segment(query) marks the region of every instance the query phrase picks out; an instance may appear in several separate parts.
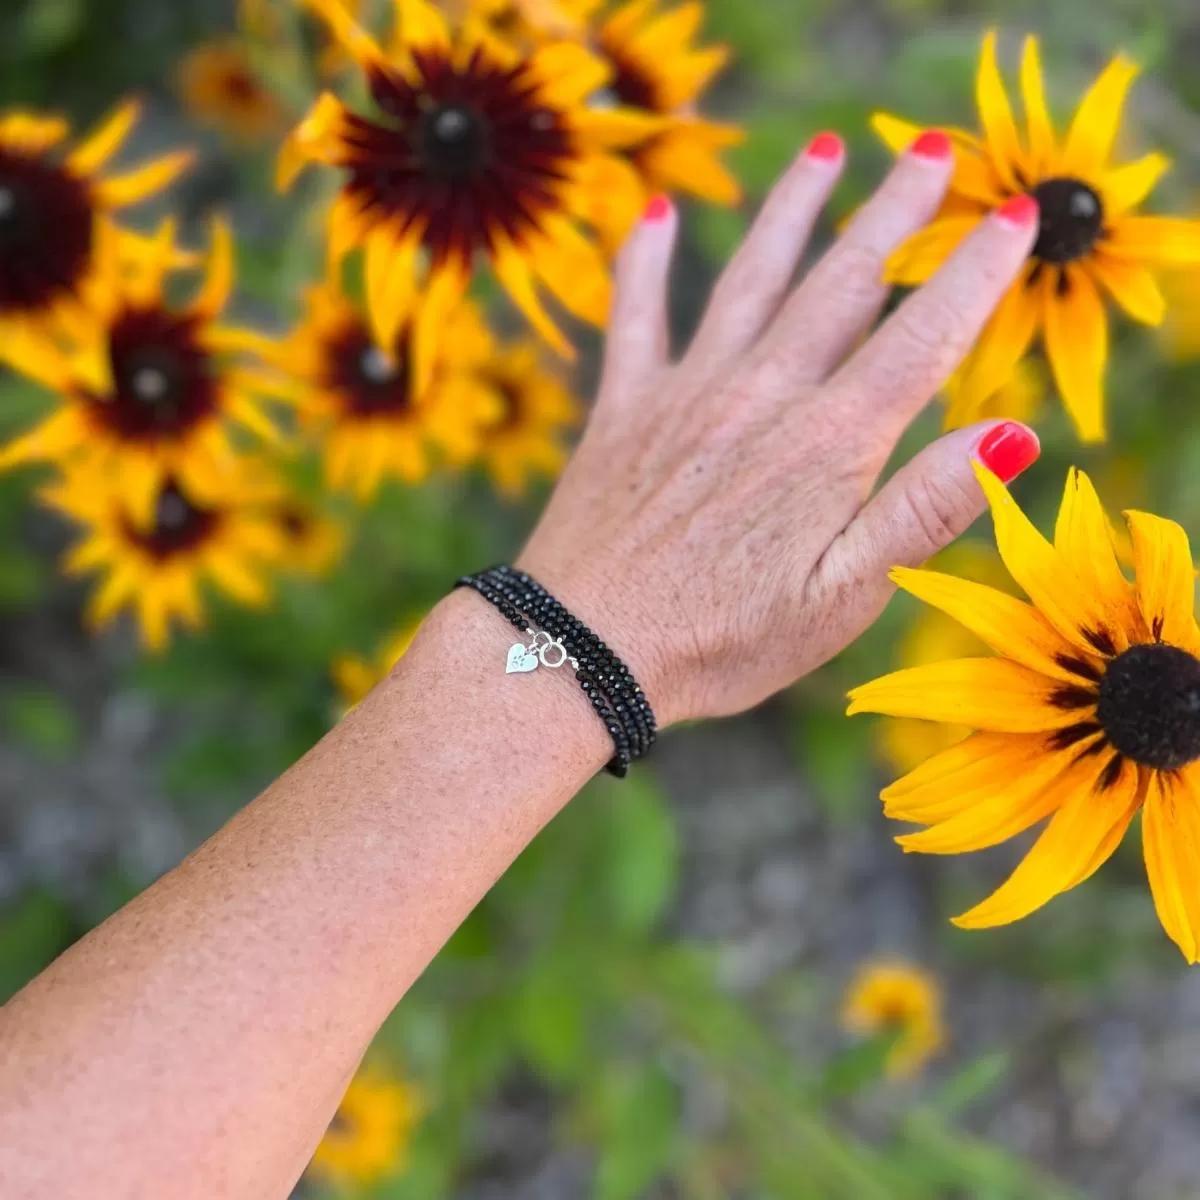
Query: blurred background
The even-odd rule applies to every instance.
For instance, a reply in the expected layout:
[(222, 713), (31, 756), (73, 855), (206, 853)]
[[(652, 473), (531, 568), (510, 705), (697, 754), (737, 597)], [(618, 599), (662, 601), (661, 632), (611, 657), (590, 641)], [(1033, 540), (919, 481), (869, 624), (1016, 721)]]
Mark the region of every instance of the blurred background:
[[(1155, 920), (1135, 837), (1098, 876), (1016, 926), (980, 933), (955, 930), (946, 920), (992, 889), (1017, 860), (1023, 844), (956, 859), (904, 855), (880, 812), (878, 788), (938, 747), (940, 732), (843, 716), (846, 689), (895, 667), (963, 653), (964, 638), (901, 597), (868, 635), (818, 673), (745, 718), (671, 732), (623, 785), (599, 779), (533, 845), (464, 926), (386, 1026), (298, 1195), (540, 1200), (751, 1197), (1096, 1197), (1105, 1200), (1173, 1200), (1200, 1195), (1200, 974), (1189, 972)], [(0, 992), (9, 996), (59, 952), (180, 859), (320, 737), (403, 647), (403, 634), (461, 572), (513, 556), (550, 483), (536, 479), (515, 496), (470, 464), (410, 486), (390, 481), (364, 506), (338, 496), (318, 501), (339, 542), (326, 568), (281, 573), (265, 610), (211, 599), (208, 626), (148, 655), (129, 617), (96, 634), (81, 619), (88, 588), (57, 568), (73, 530), (34, 500), (40, 468), (0, 473)], [(820, 242), (881, 177), (889, 158), (866, 124), (877, 107), (923, 122), (974, 125), (973, 80), (983, 30), (999, 24), (1008, 79), (1022, 33), (1040, 33), (1052, 107), (1061, 121), (1106, 59), (1123, 48), (1143, 65), (1121, 137), (1128, 155), (1159, 148), (1177, 160), (1159, 202), (1190, 211), (1200, 165), (1200, 11), (1189, 1), (1062, 0), (1054, 5), (943, 0), (707, 0), (702, 40), (731, 46), (731, 62), (700, 102), (704, 114), (745, 127), (747, 139), (724, 156), (746, 197), (731, 208), (683, 200), (686, 233), (675, 281), (676, 331), (686, 338), (713, 278), (772, 179), (816, 130), (837, 129), (852, 153)], [(210, 215), (228, 214), (237, 232), (238, 291), (229, 313), (240, 323), (281, 336), (301, 317), (303, 288), (319, 274), (319, 184), (281, 198), (271, 182), (278, 145), (314, 96), (317, 75), (271, 53), (269, 28), (220, 0), (7, 0), (0, 15), (0, 105), (62, 112), (83, 130), (129, 93), (145, 103), (122, 163), (191, 145), (200, 152), (190, 172), (127, 219), (139, 229), (174, 211), (185, 243), (205, 244)], [(1110, 512), (1143, 505), (1200, 532), (1200, 370), (1187, 359), (1200, 327), (1183, 278), (1173, 323), (1162, 337), (1116, 320), (1109, 380), (1111, 443), (1082, 449), (1036, 369), (1012, 403), (1041, 408), (1042, 463), (1014, 490), (1046, 529), (1071, 462), (1089, 469)], [(49, 409), (47, 394), (9, 374), (0, 379), (0, 437), (12, 437)], [(985, 580), (998, 574), (988, 526), (950, 553), (950, 569)], [(598, 335), (577, 328), (580, 361), (565, 379), (584, 401), (593, 386)], [(477, 292), (499, 332), (522, 328), (486, 280)], [(900, 460), (936, 434), (941, 416), (932, 410), (907, 437)], [(386, 28), (386, 14), (364, 5), (364, 21)], [(318, 56), (320, 36), (305, 24), (299, 34)]]

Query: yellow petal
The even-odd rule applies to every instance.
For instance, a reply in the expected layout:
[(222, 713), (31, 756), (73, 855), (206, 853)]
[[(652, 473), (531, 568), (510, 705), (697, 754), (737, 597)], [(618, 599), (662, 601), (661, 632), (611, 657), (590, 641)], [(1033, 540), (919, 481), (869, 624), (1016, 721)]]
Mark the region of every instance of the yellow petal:
[(378, 44), (362, 29), (343, 0), (304, 0), (307, 4), (327, 25), (331, 34), (361, 66), (387, 67), (386, 60)]
[(398, 332), (410, 310), (416, 287), (416, 256), (420, 243), (419, 238), (399, 234), (390, 224), (373, 229), (367, 240), (365, 269), (368, 315), (376, 346), (387, 355), (393, 353)]
[(952, 921), (961, 928), (976, 929), (1011, 923), (1031, 913), (1057, 895), (1087, 878), (1115, 851), (1141, 801), (1138, 769), (1127, 761), (1113, 779), (1105, 762), (1091, 755), (1062, 777), (1062, 804), (1020, 864), (1005, 883), (980, 904)]
[(95, 193), (104, 208), (119, 208), (136, 203), (161, 190), (175, 180), (195, 159), (194, 151), (184, 150), (165, 155), (127, 173), (98, 181), (95, 185)]
[[(461, 304), (470, 282), (470, 269), (461, 259), (450, 258), (433, 270), (425, 298), (418, 315), (413, 332), (413, 376), (412, 381), (413, 395), (418, 399), (424, 397), (434, 382), (440, 347), (446, 344), (448, 320), (454, 309)], [(449, 348), (454, 355), (460, 353), (460, 347), (453, 345)]]
[(0, 115), (0, 143), (20, 152), (39, 154), (59, 144), (70, 132), (69, 122), (58, 116), (48, 116), (23, 110), (10, 110)]
[(88, 444), (90, 430), (79, 405), (71, 404), (46, 418), (30, 431), (0, 446), (0, 471), (34, 462), (58, 462)]
[(997, 653), (1043, 674), (1069, 682), (1078, 682), (1079, 668), (1063, 666), (1064, 661), (1078, 659), (1077, 649), (1058, 633), (1036, 608), (986, 585), (934, 571), (895, 567), (889, 577), (901, 588), (945, 613), (977, 636)]
[(0, 362), (51, 391), (65, 391), (69, 389), (72, 376), (70, 364), (53, 339), (47, 336), (39, 329), (22, 326), (0, 335)]
[[(436, 6), (424, 0), (393, 0), (397, 33), (407, 48), (419, 50), (443, 50), (450, 45), (450, 31), (446, 19)], [(323, 7), (342, 6), (342, 0), (318, 0)], [(343, 41), (357, 58), (358, 52), (343, 36)], [(311, 4), (317, 0), (308, 0)]]
[(121, 147), (139, 116), (142, 105), (136, 100), (131, 98), (120, 105), (84, 140), (71, 151), (66, 160), (68, 168), (78, 175), (85, 176), (93, 174)]
[(974, 463), (974, 470), (991, 508), (998, 549), (1009, 573), (1051, 624), (1074, 645), (1092, 655), (1101, 646), (1109, 644), (1118, 652), (1128, 646), (1126, 631), (1112, 622), (1101, 600), (1085, 588), (1066, 560), (1031, 523), (999, 480), (981, 465)]
[(612, 149), (625, 149), (634, 147), (654, 137), (669, 127), (669, 123), (659, 116), (630, 108), (598, 108), (581, 110), (571, 116), (572, 125), (596, 147)]
[(924, 130), (922, 126), (881, 111), (877, 111), (870, 114), (869, 125), (891, 151), (896, 154), (902, 154)]
[(944, 722), (992, 732), (1021, 733), (1044, 732), (1067, 727), (1084, 719), (1087, 709), (1060, 707), (1051, 701), (1060, 685), (1036, 671), (996, 657), (946, 661), (901, 670), (855, 688), (849, 694), (848, 715), (866, 712)]
[(213, 552), (206, 557), (205, 565), (216, 584), (236, 600), (248, 606), (256, 607), (265, 603), (269, 597), (268, 589), (260, 577), (250, 570), (235, 553), (223, 552)]
[[(691, 118), (679, 120), (638, 150), (637, 161), (643, 176), (656, 190), (689, 194), (713, 204), (729, 206), (739, 203), (743, 192), (737, 179), (719, 160), (720, 148), (741, 140), (741, 131), (729, 126), (717, 126)], [(635, 219), (641, 215), (640, 210), (634, 214)]]
[(126, 564), (116, 567), (90, 597), (85, 612), (85, 621), (91, 627), (98, 628), (108, 624), (131, 597), (135, 595), (142, 580), (139, 572), (133, 565)]
[(1132, 540), (1137, 594), (1143, 617), (1152, 637), (1197, 652), (1198, 644), (1195, 616), (1195, 573), (1187, 533), (1176, 523), (1152, 514), (1128, 510), (1125, 514)]
[(492, 264), (497, 277), (516, 305), (546, 342), (565, 358), (574, 359), (573, 348), (547, 314), (534, 288), (532, 272), (527, 257), (504, 234), (496, 234), (493, 239)]
[(215, 218), (212, 227), (212, 244), (206, 276), (203, 285), (193, 300), (191, 307), (194, 312), (210, 319), (218, 315), (225, 307), (233, 288), (235, 272), (235, 251), (232, 231), (227, 221)]
[(587, 240), (569, 220), (549, 216), (542, 221), (546, 236), (533, 242), (533, 269), (557, 300), (572, 314), (596, 326), (603, 326), (607, 319), (611, 300), (611, 282), (605, 261), (596, 246)]
[(1133, 586), (1122, 572), (1117, 558), (1111, 523), (1088, 476), (1076, 468), (1070, 468), (1056, 522), (1054, 542), (1055, 548), (1086, 590), (1108, 611), (1108, 624), (1125, 630), (1133, 641), (1146, 635)]
[(1054, 272), (1044, 272), (1044, 334), (1046, 351), (1057, 386), (1080, 438), (1086, 442), (1102, 441), (1106, 437), (1103, 386), (1108, 341), (1107, 318), (1103, 303), (1094, 283), (1084, 270), (1063, 268), (1055, 283)]
[(1161, 177), (1171, 166), (1171, 160), (1161, 153), (1149, 153), (1140, 159), (1105, 173), (1102, 179), (1100, 189), (1105, 218), (1110, 221), (1141, 204), (1149, 195)]
[(1134, 319), (1151, 326), (1158, 326), (1163, 322), (1166, 311), (1166, 300), (1155, 276), (1149, 269), (1137, 262), (1115, 258), (1096, 251), (1089, 260), (1089, 269), (1096, 280), (1103, 285), (1116, 302)]
[(997, 35), (992, 29), (985, 35), (976, 83), (976, 99), (988, 153), (999, 176), (1011, 190), (1021, 190), (1016, 173), (1024, 160), (1011, 107), (998, 67), (996, 51)]
[(1200, 220), (1161, 216), (1140, 216), (1126, 216), (1115, 222), (1111, 234), (1105, 237), (1102, 247), (1107, 254), (1124, 259), (1133, 259), (1149, 267), (1200, 266)]
[[(994, 795), (997, 788), (1031, 771), (1056, 749), (1053, 741), (1040, 734), (1007, 734), (977, 731), (930, 758), (883, 790), (880, 795), (888, 818), (933, 826), (949, 819)], [(1077, 750), (1082, 748), (1091, 735), (1085, 735), (1073, 743)]]
[(1077, 110), (1068, 133), (1064, 150), (1062, 170), (1064, 174), (1095, 178), (1108, 159), (1119, 128), (1122, 109), (1127, 92), (1138, 71), (1137, 66), (1122, 54), (1112, 60), (1086, 93)]
[(905, 286), (913, 286), (927, 281), (944, 263), (958, 246), (978, 225), (982, 213), (963, 216), (953, 216), (938, 218), (905, 241), (888, 259), (884, 275), (885, 282)]
[(1165, 931), (1178, 946), (1188, 963), (1196, 963), (1200, 957), (1200, 780), (1194, 765), (1174, 774), (1154, 772), (1142, 817), (1143, 853), (1156, 910)]
[(985, 402), (1011, 379), (1019, 361), (1027, 351), (1036, 331), (1040, 313), (1038, 291), (1030, 288), (1023, 277), (1009, 288), (987, 324), (957, 382), (953, 405), (947, 409), (946, 427), (953, 428), (976, 421)]
[(1088, 787), (1097, 775), (1097, 762), (1089, 756), (1080, 759), (1080, 747), (1073, 744), (1057, 750), (1047, 749), (1024, 769), (1005, 778), (995, 778), (988, 794), (974, 796), (969, 803), (963, 803), (955, 814), (925, 830), (896, 837), (896, 842), (907, 852), (942, 854), (970, 853), (1001, 843), (1031, 827), (1057, 810), (1065, 799), (1082, 787)]
[(1024, 39), (1020, 69), (1020, 84), (1028, 134), (1031, 178), (1041, 177), (1050, 167), (1056, 152), (1055, 134), (1046, 102), (1038, 39), (1030, 34)]
[(556, 41), (537, 47), (529, 63), (529, 70), (540, 82), (538, 93), (541, 101), (551, 108), (572, 109), (581, 105), (608, 82), (610, 69), (606, 63), (580, 43), (565, 41)]

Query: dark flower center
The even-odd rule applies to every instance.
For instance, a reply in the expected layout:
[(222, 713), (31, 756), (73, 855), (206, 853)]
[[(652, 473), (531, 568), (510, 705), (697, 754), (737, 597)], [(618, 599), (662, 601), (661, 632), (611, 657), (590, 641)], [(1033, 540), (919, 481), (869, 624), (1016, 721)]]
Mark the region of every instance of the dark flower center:
[(430, 173), (454, 180), (462, 180), (476, 175), (488, 165), (490, 157), (490, 142), (488, 126), (478, 113), (465, 105), (451, 104), (434, 108), (423, 116), (420, 122), (419, 140), (423, 162)]
[(537, 226), (543, 215), (560, 207), (559, 191), (578, 152), (563, 113), (539, 104), (539, 86), (524, 64), (509, 68), (491, 60), (484, 51), (476, 51), (464, 65), (438, 53), (414, 53), (415, 79), (377, 69), (369, 75), (371, 94), (384, 119), (348, 116), (342, 133), (348, 194), (379, 223), (423, 228), (423, 241), (436, 265), (451, 256), (465, 260), (478, 250), (490, 250), (498, 233), (512, 239)]
[(1045, 262), (1063, 264), (1087, 255), (1102, 232), (1103, 207), (1099, 194), (1085, 183), (1072, 178), (1061, 177), (1044, 180), (1031, 190), (1039, 205), (1040, 216), (1038, 236), (1031, 253), (1033, 257)]
[(1163, 642), (1133, 646), (1109, 662), (1099, 688), (1097, 715), (1109, 742), (1122, 755), (1144, 766), (1162, 770), (1175, 770), (1200, 758), (1200, 660), (1180, 648)]
[(312, 523), (310, 515), (297, 505), (289, 504), (282, 507), (278, 514), (278, 519), (283, 530), (290, 539), (297, 542), (302, 541), (309, 534)]
[(203, 508), (187, 498), (174, 482), (167, 481), (160, 493), (155, 508), (153, 523), (148, 530), (137, 529), (127, 524), (126, 535), (156, 559), (163, 560), (201, 545), (212, 536), (220, 519), (218, 511)]
[(363, 417), (391, 414), (398, 415), (410, 407), (409, 359), (407, 349), (409, 338), (407, 329), (402, 329), (397, 336), (395, 352), (389, 357), (375, 345), (366, 329), (357, 324), (348, 324), (326, 347), (325, 384), (344, 398), (349, 413)]
[(656, 112), (660, 110), (657, 87), (655, 82), (639, 65), (613, 48), (607, 48), (606, 53), (612, 72), (607, 88), (600, 98), (606, 101), (610, 95), (621, 104)]
[(38, 156), (19, 154), (0, 146), (0, 314), (43, 310), (61, 297), (73, 293), (88, 268), (92, 249), (93, 211), (86, 185), (61, 167)]
[(195, 319), (158, 308), (127, 309), (117, 318), (110, 331), (110, 358), (114, 390), (110, 395), (92, 398), (93, 412), (118, 436), (127, 440), (153, 440), (184, 435), (218, 407), (219, 389), (208, 353), (199, 345)]

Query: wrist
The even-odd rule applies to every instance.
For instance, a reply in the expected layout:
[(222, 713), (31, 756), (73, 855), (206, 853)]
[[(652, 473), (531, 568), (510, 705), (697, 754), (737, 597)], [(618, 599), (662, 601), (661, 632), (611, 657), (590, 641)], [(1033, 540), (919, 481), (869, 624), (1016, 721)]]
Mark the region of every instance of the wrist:
[(672, 639), (633, 573), (557, 562), (527, 549), (513, 564), (518, 570), (527, 571), (569, 611), (612, 648), (624, 662), (652, 707), (660, 728), (682, 717), (681, 655), (671, 652)]

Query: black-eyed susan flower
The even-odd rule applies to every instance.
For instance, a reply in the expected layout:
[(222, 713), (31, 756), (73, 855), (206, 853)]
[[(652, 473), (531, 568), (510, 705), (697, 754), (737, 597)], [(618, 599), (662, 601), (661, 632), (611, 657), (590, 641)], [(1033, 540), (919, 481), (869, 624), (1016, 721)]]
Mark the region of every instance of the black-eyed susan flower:
[(413, 1131), (423, 1111), (419, 1094), (407, 1082), (367, 1066), (355, 1076), (341, 1102), (333, 1121), (321, 1141), (310, 1164), (311, 1173), (341, 1188), (365, 1188), (405, 1168)]
[(1051, 544), (1036, 530), (993, 474), (976, 467), (993, 515), (998, 548), (1007, 570), (1033, 603), (1025, 603), (988, 587), (931, 571), (896, 568), (892, 576), (899, 586), (953, 617), (996, 651), (997, 657), (964, 659), (903, 670), (853, 690), (849, 710), (963, 724), (976, 731), (884, 790), (885, 814), (929, 827), (897, 838), (906, 851), (961, 854), (996, 844), (1050, 818), (1029, 852), (1003, 886), (954, 922), (965, 929), (1015, 922), (1087, 878), (1114, 853), (1135, 814), (1142, 812), (1143, 848), (1150, 884), (1161, 923), (1191, 963), (1200, 958), (1200, 632), (1193, 613), (1195, 576), (1186, 534), (1177, 524), (1143, 512), (1125, 512), (1133, 547), (1135, 582), (1128, 581), (1118, 563), (1110, 525), (1087, 475), (1071, 471)]
[(75, 310), (83, 300), (93, 268), (97, 218), (136, 203), (163, 189), (183, 171), (193, 157), (189, 151), (173, 152), (122, 174), (104, 174), (104, 167), (123, 144), (136, 121), (140, 107), (133, 101), (121, 105), (81, 142), (63, 152), (70, 126), (63, 119), (22, 110), (0, 111), (0, 341), (31, 322), (40, 324)]
[[(651, 112), (663, 117), (663, 127), (626, 152), (646, 188), (645, 196), (664, 191), (678, 191), (718, 205), (736, 205), (742, 192), (737, 180), (721, 160), (721, 152), (745, 139), (744, 131), (738, 126), (706, 120), (697, 114), (696, 106), (704, 90), (729, 60), (729, 48), (723, 45), (699, 46), (694, 44), (704, 13), (703, 3), (693, 0), (662, 12), (655, 0), (630, 0), (613, 11), (597, 31), (596, 45), (611, 66), (612, 74), (606, 93), (623, 105)], [(628, 230), (628, 225), (613, 230), (617, 242)], [(606, 201), (602, 194), (594, 198), (598, 208)], [(611, 222), (601, 221), (601, 228), (611, 229)]]
[(180, 97), (186, 109), (197, 122), (214, 127), (243, 143), (252, 144), (266, 139), (282, 127), (284, 116), (280, 103), (256, 70), (246, 45), (236, 37), (200, 44), (187, 54), (177, 68), (177, 84)]
[(513, 498), (523, 493), (532, 477), (554, 478), (566, 463), (565, 433), (580, 420), (582, 409), (560, 377), (546, 366), (537, 345), (528, 341), (495, 350), (480, 367), (477, 377), (498, 402), (498, 416), (485, 427), (481, 447), (482, 460), (499, 491)]
[(844, 995), (841, 1014), (842, 1025), (852, 1033), (869, 1036), (891, 1036), (894, 1040), (884, 1061), (885, 1074), (894, 1078), (908, 1077), (917, 1073), (945, 1042), (940, 989), (932, 974), (908, 962), (897, 959), (881, 959), (864, 963), (851, 981)]
[[(286, 185), (307, 160), (326, 163), (347, 172), (329, 219), (330, 255), (336, 262), (350, 247), (364, 246), (367, 304), (379, 344), (391, 344), (424, 260), (428, 265), (428, 298), (414, 347), (418, 392), (432, 373), (433, 345), (445, 312), (464, 294), (477, 257), (486, 258), (501, 284), (538, 332), (566, 356), (571, 348), (544, 308), (537, 285), (543, 285), (567, 311), (598, 326), (604, 322), (609, 307), (610, 281), (603, 254), (581, 228), (595, 184), (613, 160), (611, 150), (643, 141), (659, 124), (650, 114), (589, 106), (589, 100), (608, 80), (607, 66), (581, 45), (561, 40), (520, 52), (499, 39), (477, 18), (453, 27), (427, 0), (396, 0), (400, 36), (387, 54), (332, 0), (309, 0), (364, 70), (375, 110), (369, 117), (355, 114), (330, 93), (323, 94), (286, 143), (280, 158), (280, 182)], [(624, 196), (611, 189), (607, 202), (639, 212), (640, 193), (631, 185)]]
[(340, 654), (331, 664), (330, 673), (339, 695), (343, 713), (354, 707), (391, 672), (412, 644), (420, 625), (419, 619), (408, 622), (384, 640), (372, 656), (367, 658), (352, 654)]
[(453, 465), (463, 465), (479, 455), (485, 428), (502, 417), (501, 400), (481, 382), (475, 370), (489, 360), (493, 341), (475, 304), (462, 296), (443, 311), (431, 353), (427, 386), (418, 393), (415, 377), (413, 344), (427, 298), (409, 291), (389, 341), (381, 344), (366, 312), (346, 298), (335, 282), (327, 282), (308, 290), (305, 319), (294, 329), (274, 359), (281, 370), (289, 371), (308, 395), (300, 408), (302, 423), (322, 453), (327, 487), (353, 491), (362, 501), (372, 496), (383, 479), (393, 477), (411, 485), (424, 480), (439, 457)]
[(344, 525), (327, 511), (305, 498), (295, 494), (286, 494), (268, 508), (270, 515), (277, 522), (283, 537), (283, 567), (299, 574), (317, 578), (325, 576), (342, 556), (346, 541), (346, 531)]
[(116, 250), (118, 235), (103, 221), (98, 224), (98, 267), (88, 311), (73, 322), (70, 343), (31, 334), (0, 341), (0, 359), (56, 393), (56, 407), (40, 424), (0, 449), (0, 469), (35, 461), (82, 463), (96, 469), (123, 493), (138, 521), (147, 522), (165, 478), (175, 478), (193, 495), (219, 500), (238, 461), (230, 430), (237, 426), (261, 439), (278, 440), (279, 435), (258, 394), (267, 388), (288, 390), (246, 354), (271, 345), (258, 333), (218, 323), (234, 283), (234, 246), (228, 226), (216, 224), (205, 278), (188, 303), (175, 306), (164, 293), (164, 285), (177, 254), (173, 224), (165, 221), (133, 269)]
[[(1170, 162), (1155, 152), (1129, 163), (1110, 165), (1124, 100), (1137, 69), (1125, 56), (1115, 57), (1084, 96), (1064, 137), (1058, 135), (1048, 114), (1036, 38), (1025, 39), (1020, 73), (1025, 129), (1018, 128), (997, 66), (995, 33), (986, 35), (976, 84), (982, 134), (947, 128), (955, 149), (956, 165), (949, 198), (936, 220), (901, 247), (889, 264), (888, 277), (893, 283), (916, 284), (926, 281), (982, 217), (1014, 195), (1029, 194), (1040, 204), (1040, 228), (1027, 265), (985, 328), (965, 375), (956, 418), (970, 422), (986, 399), (1006, 381), (1039, 332), (1058, 388), (1081, 439), (1094, 442), (1105, 437), (1103, 380), (1107, 355), (1107, 316), (1103, 298), (1106, 293), (1133, 319), (1155, 326), (1163, 320), (1165, 304), (1155, 271), (1200, 263), (1200, 221), (1137, 212)], [(871, 123), (892, 149), (902, 150), (919, 134), (919, 127), (885, 114), (875, 114)]]
[(205, 619), (204, 585), (213, 585), (241, 605), (262, 606), (270, 596), (266, 572), (280, 560), (284, 551), (283, 535), (265, 508), (263, 489), (252, 479), (225, 482), (220, 498), (199, 500), (174, 479), (165, 478), (155, 494), (150, 523), (136, 521), (124, 497), (93, 470), (74, 468), (38, 493), (43, 502), (83, 528), (81, 537), (63, 560), (64, 569), (71, 575), (100, 574), (84, 615), (89, 626), (101, 629), (125, 609), (134, 611), (144, 646), (156, 652), (167, 646), (173, 624), (196, 630)]

